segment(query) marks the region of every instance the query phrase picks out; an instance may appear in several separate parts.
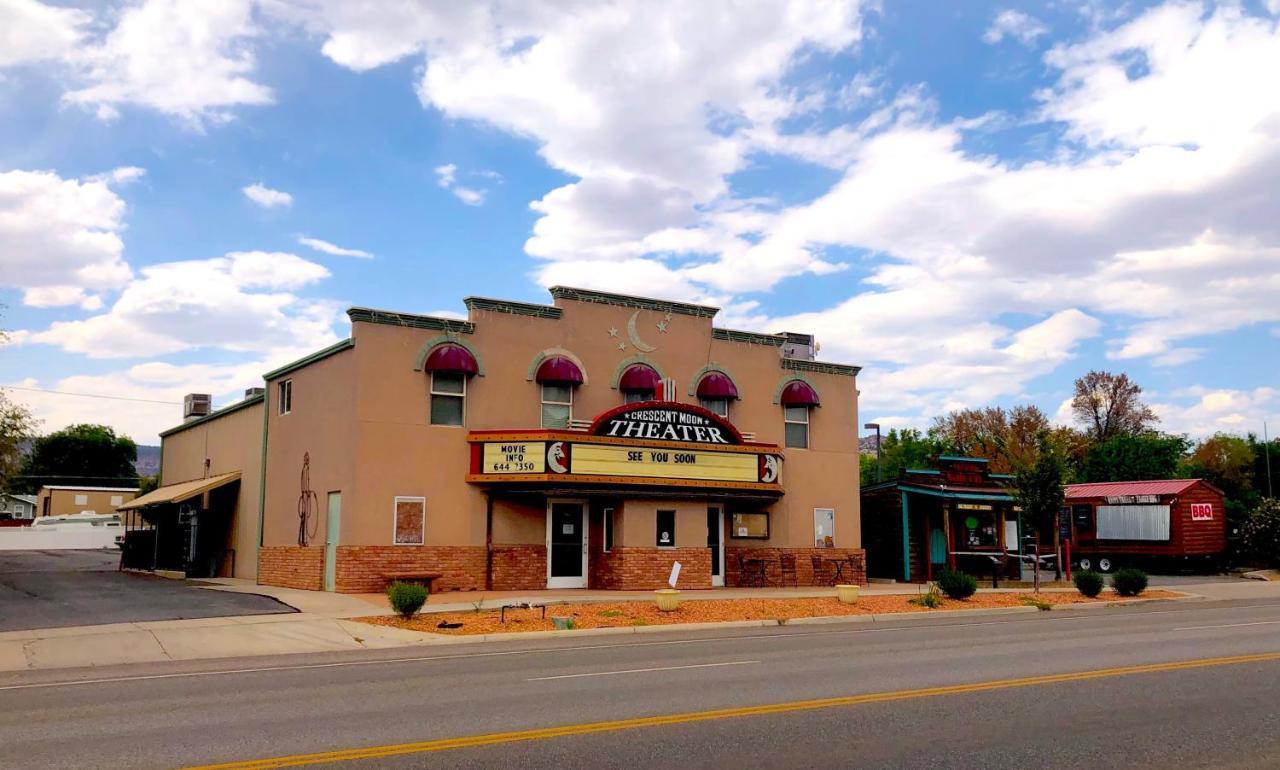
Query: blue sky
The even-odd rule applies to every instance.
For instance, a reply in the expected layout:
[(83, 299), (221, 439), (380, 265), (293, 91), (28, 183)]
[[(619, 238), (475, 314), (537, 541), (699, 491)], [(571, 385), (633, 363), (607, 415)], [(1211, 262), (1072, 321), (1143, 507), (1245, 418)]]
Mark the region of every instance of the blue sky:
[(174, 421), (183, 392), (210, 391), (226, 404), (265, 370), (346, 335), (346, 306), (460, 313), (465, 294), (547, 302), (545, 287), (558, 283), (718, 304), (721, 326), (816, 332), (826, 359), (859, 364), (864, 418), (919, 427), (950, 408), (1031, 402), (1063, 420), (1072, 379), (1092, 367), (1126, 371), (1144, 385), (1167, 430), (1202, 435), (1280, 422), (1280, 203), (1272, 190), (1280, 165), (1280, 96), (1262, 73), (1280, 71), (1280, 3), (750, 3), (484, 3), (146, 0), (102, 6), (0, 1), (0, 42), (0, 300), (12, 341), (0, 354), (10, 398), (31, 405), (49, 430), (79, 420), (106, 420), (146, 444)]

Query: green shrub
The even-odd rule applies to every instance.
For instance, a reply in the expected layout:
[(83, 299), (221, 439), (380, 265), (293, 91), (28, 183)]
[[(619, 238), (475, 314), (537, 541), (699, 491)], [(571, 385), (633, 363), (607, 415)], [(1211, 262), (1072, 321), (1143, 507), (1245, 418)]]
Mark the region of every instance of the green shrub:
[(977, 582), (975, 578), (959, 571), (945, 569), (939, 572), (936, 582), (939, 589), (951, 599), (962, 600), (970, 597), (977, 591)]
[(1078, 591), (1083, 595), (1089, 598), (1095, 598), (1101, 593), (1105, 585), (1104, 578), (1100, 573), (1090, 570), (1082, 570), (1074, 574), (1073, 581)]
[(1112, 578), (1112, 586), (1119, 596), (1130, 597), (1140, 595), (1148, 586), (1148, 575), (1144, 571), (1134, 568), (1124, 568), (1116, 571)]
[(1244, 519), (1240, 528), (1240, 543), (1245, 559), (1249, 562), (1258, 566), (1280, 568), (1280, 500), (1272, 499), (1263, 499)]
[(1049, 602), (1033, 596), (1024, 596), (1019, 599), (1023, 605), (1035, 607), (1042, 611), (1050, 611), (1053, 609), (1053, 605)]
[(429, 594), (427, 587), (419, 584), (407, 583), (397, 581), (390, 585), (387, 592), (389, 602), (393, 610), (406, 619), (412, 618), (426, 602)]
[(941, 606), (942, 602), (941, 596), (935, 586), (930, 586), (927, 592), (909, 600), (909, 603), (925, 607), (929, 609), (935, 609)]

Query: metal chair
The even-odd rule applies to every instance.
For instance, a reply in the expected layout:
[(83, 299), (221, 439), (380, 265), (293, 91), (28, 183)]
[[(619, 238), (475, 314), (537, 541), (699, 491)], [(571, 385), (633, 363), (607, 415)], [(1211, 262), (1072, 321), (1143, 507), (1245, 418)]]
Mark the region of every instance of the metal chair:
[(780, 571), (780, 585), (786, 586), (789, 578), (791, 586), (798, 586), (797, 569), (796, 571), (797, 557), (793, 554), (784, 553), (779, 555)]
[(814, 585), (831, 585), (831, 580), (826, 575), (828, 567), (824, 559), (818, 556), (811, 556), (814, 579)]

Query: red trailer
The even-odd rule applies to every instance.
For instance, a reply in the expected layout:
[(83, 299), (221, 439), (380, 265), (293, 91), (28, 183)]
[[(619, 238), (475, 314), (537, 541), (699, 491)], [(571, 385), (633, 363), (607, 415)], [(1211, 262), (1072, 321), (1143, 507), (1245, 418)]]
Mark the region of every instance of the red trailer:
[(1201, 479), (1150, 481), (1085, 483), (1066, 486), (1065, 514), (1069, 514), (1069, 526), (1061, 527), (1063, 534), (1070, 533), (1072, 561), (1080, 568), (1109, 572), (1121, 566), (1156, 564), (1214, 568), (1226, 552), (1227, 528), (1223, 492)]

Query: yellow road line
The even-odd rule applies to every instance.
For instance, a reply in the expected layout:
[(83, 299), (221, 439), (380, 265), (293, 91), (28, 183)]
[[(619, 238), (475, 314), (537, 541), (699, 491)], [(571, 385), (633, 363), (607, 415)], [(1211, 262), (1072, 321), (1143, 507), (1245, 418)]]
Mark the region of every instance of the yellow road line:
[(964, 684), (779, 703), (766, 705), (691, 712), (443, 739), (259, 759), (194, 767), (187, 770), (260, 770), (369, 759), (613, 731), (743, 717), (775, 714), (921, 698), (1090, 680), (1111, 677), (1185, 670), (1227, 665), (1280, 660), (1280, 652), (1197, 659)]

